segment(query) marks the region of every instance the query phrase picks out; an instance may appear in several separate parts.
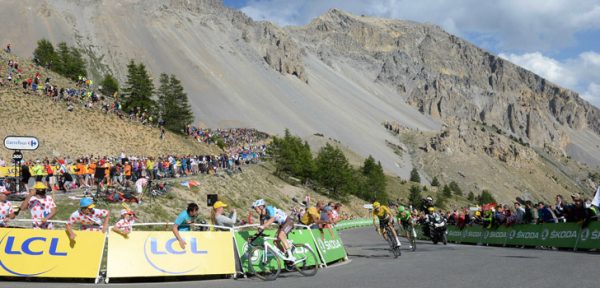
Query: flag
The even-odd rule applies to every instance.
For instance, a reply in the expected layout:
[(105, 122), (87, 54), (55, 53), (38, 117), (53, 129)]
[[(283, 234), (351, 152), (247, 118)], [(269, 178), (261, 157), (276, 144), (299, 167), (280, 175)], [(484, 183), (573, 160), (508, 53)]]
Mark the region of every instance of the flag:
[(600, 186), (599, 186), (596, 192), (594, 199), (592, 201), (592, 205), (597, 206), (595, 207), (600, 207)]
[(190, 188), (195, 187), (200, 185), (200, 183), (196, 181), (192, 180), (191, 179), (188, 183), (188, 187)]
[(191, 180), (189, 181), (185, 181), (180, 183), (180, 185), (181, 185), (188, 188), (188, 189), (194, 187), (198, 186), (201, 184), (197, 181)]

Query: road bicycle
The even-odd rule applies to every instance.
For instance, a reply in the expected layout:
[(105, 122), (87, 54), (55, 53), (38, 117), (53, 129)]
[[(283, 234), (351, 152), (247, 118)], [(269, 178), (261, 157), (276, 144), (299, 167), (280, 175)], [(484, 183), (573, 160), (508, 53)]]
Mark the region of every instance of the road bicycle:
[[(292, 254), (295, 260), (293, 261), (289, 258), (276, 247), (268, 242), (276, 240), (276, 237), (264, 237), (264, 231), (259, 231), (257, 234), (248, 238), (248, 249), (246, 253), (249, 274), (255, 275), (259, 278), (265, 281), (274, 281), (279, 275), (282, 268), (282, 262), (285, 262), (285, 269), (290, 272), (294, 270), (305, 276), (313, 276), (317, 273), (319, 262), (313, 249), (308, 244), (294, 244), (291, 240), (287, 240), (292, 250)], [(252, 244), (259, 238), (263, 239), (262, 245), (256, 245)]]
[(393, 232), (391, 227), (389, 225), (385, 225), (385, 228), (384, 233), (386, 233), (386, 239), (388, 243), (390, 246), (392, 253), (394, 256), (394, 258), (401, 256), (400, 245), (400, 243), (396, 243), (396, 239)]

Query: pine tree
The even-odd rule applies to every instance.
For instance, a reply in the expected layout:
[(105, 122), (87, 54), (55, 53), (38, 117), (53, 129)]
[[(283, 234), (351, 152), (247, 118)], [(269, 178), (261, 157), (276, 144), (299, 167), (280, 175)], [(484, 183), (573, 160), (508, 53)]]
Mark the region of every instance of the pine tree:
[(173, 75), (169, 76), (163, 73), (160, 76), (159, 81), (160, 85), (157, 91), (158, 99), (157, 103), (159, 112), (162, 118), (165, 122), (165, 128), (177, 133), (182, 133), (187, 125), (190, 125), (193, 121), (193, 114), (186, 95), (180, 81)]
[(477, 197), (478, 203), (478, 204), (482, 205), (492, 203), (496, 203), (496, 201), (491, 192), (487, 190), (483, 190), (480, 196)]
[[(177, 79), (175, 75), (172, 74), (170, 77), (170, 84), (171, 90), (174, 95), (173, 97), (176, 103), (177, 115), (176, 120), (174, 126), (170, 129), (173, 131), (183, 131), (187, 125), (191, 125), (193, 123), (194, 117), (191, 107), (189, 103), (187, 94), (185, 92), (180, 80)], [(168, 123), (166, 127), (169, 127)]]
[(276, 169), (276, 174), (280, 176), (284, 174), (289, 174), (300, 178), (305, 182), (313, 177), (316, 169), (315, 163), (308, 142), (303, 143), (300, 137), (292, 135), (288, 129), (285, 129), (284, 138), (274, 137), (269, 149), (269, 153), (275, 161)]
[(349, 192), (354, 184), (352, 180), (352, 170), (343, 152), (338, 148), (327, 143), (319, 152), (316, 159), (316, 165), (317, 169), (316, 173), (317, 179), (321, 185), (331, 190), (333, 195), (331, 196), (338, 198), (344, 198)]
[(476, 200), (475, 199), (474, 193), (472, 191), (468, 193), (468, 195), (467, 200), (472, 201)]
[(445, 198), (449, 198), (452, 197), (452, 191), (448, 185), (444, 185), (442, 191), (442, 193)]
[(364, 162), (361, 168), (362, 174), (366, 177), (365, 188), (373, 194), (375, 199), (388, 198), (385, 196), (386, 180), (384, 172), (380, 162), (376, 163), (374, 158), (370, 155)]
[(409, 204), (414, 208), (420, 207), (420, 206), (422, 199), (421, 190), (419, 186), (417, 185), (412, 185), (410, 188), (409, 200)]
[(431, 186), (435, 187), (439, 187), (440, 184), (438, 179), (439, 178), (435, 177), (432, 179)]
[(410, 176), (410, 180), (411, 182), (420, 183), (421, 179), (420, 180), (420, 176), (416, 168), (413, 168), (411, 171)]
[(452, 181), (449, 183), (449, 187), (452, 192), (454, 192), (455, 195), (462, 196), (463, 194), (462, 190), (461, 189), (456, 182)]
[(152, 97), (154, 90), (154, 85), (143, 63), (136, 64), (134, 60), (131, 60), (127, 66), (128, 73), (127, 77), (126, 86), (124, 90), (127, 94), (126, 102), (126, 106), (130, 111), (134, 111), (138, 109), (151, 111), (155, 107), (155, 103)]
[(34, 59), (36, 59), (38, 64), (44, 67), (48, 67), (50, 65), (55, 63), (57, 59), (57, 54), (52, 43), (46, 39), (42, 39), (37, 42), (37, 46), (33, 53)]
[(100, 91), (106, 95), (110, 96), (114, 95), (114, 93), (119, 91), (119, 84), (117, 80), (110, 74), (106, 74), (100, 84), (102, 86), (102, 90)]

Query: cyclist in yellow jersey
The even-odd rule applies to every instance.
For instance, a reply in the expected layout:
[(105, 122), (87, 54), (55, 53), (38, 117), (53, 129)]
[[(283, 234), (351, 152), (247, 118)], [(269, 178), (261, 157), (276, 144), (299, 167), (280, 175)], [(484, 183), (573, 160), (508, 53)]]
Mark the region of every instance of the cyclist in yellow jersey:
[[(387, 241), (386, 234), (384, 231), (385, 227), (388, 226), (392, 232), (396, 241), (396, 245), (400, 247), (400, 242), (393, 226), (393, 215), (390, 209), (386, 206), (382, 205), (378, 202), (373, 202), (373, 224), (376, 228), (377, 232)], [(379, 220), (379, 227), (377, 227), (377, 220)]]

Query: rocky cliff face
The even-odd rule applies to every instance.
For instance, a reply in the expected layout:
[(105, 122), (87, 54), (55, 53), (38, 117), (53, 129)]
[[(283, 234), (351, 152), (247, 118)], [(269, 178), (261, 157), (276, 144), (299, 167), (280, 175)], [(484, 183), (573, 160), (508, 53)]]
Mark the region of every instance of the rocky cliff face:
[(124, 80), (126, 64), (131, 58), (145, 63), (155, 76), (163, 72), (176, 74), (183, 82), (198, 121), (213, 127), (255, 127), (273, 134), (281, 133), (285, 127), (302, 136), (320, 133), (339, 140), (363, 156), (374, 155), (388, 172), (407, 177), (413, 165), (410, 155), (397, 156), (385, 143), (402, 146), (399, 139), (388, 134), (379, 124), (391, 120), (417, 131), (438, 133), (442, 123), (453, 130), (495, 126), (504, 136), (487, 137), (469, 132), (451, 141), (450, 149), (465, 145), (504, 163), (517, 166), (519, 161), (527, 161), (531, 151), (503, 138), (509, 137), (537, 147), (546, 147), (561, 153), (569, 152), (593, 163), (600, 164), (600, 112), (573, 92), (561, 88), (530, 72), (488, 53), (465, 41), (429, 24), (355, 16), (334, 9), (303, 27), (279, 27), (267, 22), (256, 22), (239, 11), (226, 8), (220, 0), (22, 0), (0, 2), (0, 25), (17, 28), (3, 31), (3, 38), (13, 44), (14, 52), (29, 58), (38, 39), (47, 38), (56, 43), (64, 41), (79, 47), (89, 56), (95, 77), (110, 72)]
[(333, 10), (316, 19), (306, 27), (291, 30), (307, 48), (326, 58), (350, 58), (368, 67), (379, 70), (375, 80), (394, 87), (400, 96), (420, 111), (442, 120), (450, 125), (475, 121), (479, 121), (496, 126), (517, 138), (522, 138), (534, 145), (542, 147), (549, 145), (564, 150), (570, 140), (566, 129), (580, 130), (589, 128), (600, 136), (600, 114), (599, 109), (582, 100), (576, 93), (562, 88), (532, 73), (483, 50), (434, 26), (401, 21), (395, 21), (353, 16), (337, 10)]

